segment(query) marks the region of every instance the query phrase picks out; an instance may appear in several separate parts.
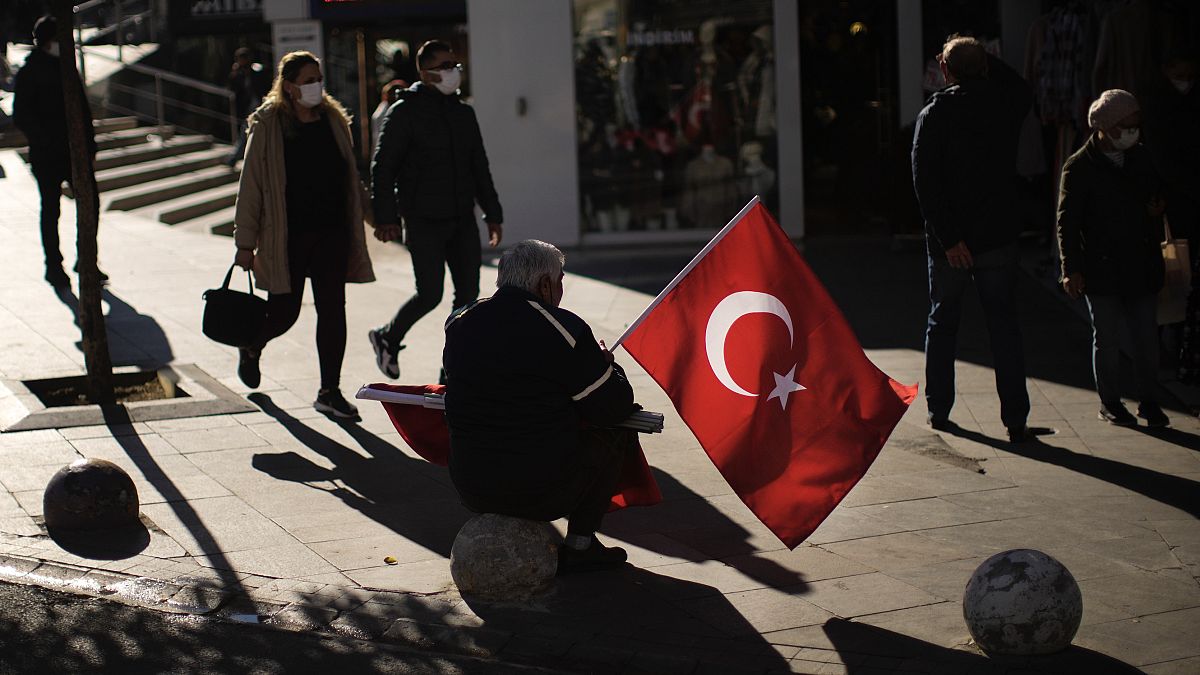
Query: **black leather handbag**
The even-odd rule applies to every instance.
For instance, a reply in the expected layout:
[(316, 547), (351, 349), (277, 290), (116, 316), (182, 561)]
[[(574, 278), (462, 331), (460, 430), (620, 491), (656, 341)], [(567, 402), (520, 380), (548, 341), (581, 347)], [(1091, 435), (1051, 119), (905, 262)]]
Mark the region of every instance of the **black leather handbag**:
[(254, 294), (252, 276), (247, 269), (249, 292), (240, 292), (229, 288), (235, 265), (231, 265), (220, 288), (207, 290), (203, 295), (205, 303), (202, 324), (203, 333), (212, 340), (224, 344), (237, 347), (255, 347), (254, 342), (258, 337), (266, 314), (267, 300)]

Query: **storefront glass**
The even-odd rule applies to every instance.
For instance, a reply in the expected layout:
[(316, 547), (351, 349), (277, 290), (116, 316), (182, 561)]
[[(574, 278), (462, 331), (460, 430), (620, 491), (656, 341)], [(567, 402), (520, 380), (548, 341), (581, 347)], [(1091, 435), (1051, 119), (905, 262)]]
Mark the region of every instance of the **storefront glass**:
[(574, 0), (575, 82), (582, 227), (585, 233), (692, 229), (709, 230), (722, 227), (755, 193), (776, 209), (777, 158), (772, 15), (771, 0), (725, 3), (709, 0)]

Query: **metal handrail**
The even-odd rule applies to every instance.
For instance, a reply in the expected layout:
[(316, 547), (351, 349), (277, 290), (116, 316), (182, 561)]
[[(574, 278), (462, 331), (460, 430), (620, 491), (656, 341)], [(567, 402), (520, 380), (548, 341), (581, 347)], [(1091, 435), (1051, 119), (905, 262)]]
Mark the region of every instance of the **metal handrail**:
[[(174, 104), (183, 102), (164, 97), (161, 86), (164, 81), (190, 88), (209, 94), (225, 98), (228, 104), (228, 114), (203, 109), (203, 113), (216, 119), (229, 121), (230, 142), (236, 143), (239, 123), (236, 107), (236, 96), (234, 92), (226, 88), (216, 86), (203, 81), (181, 75), (162, 69), (137, 63), (128, 63), (98, 51), (79, 45), (79, 52), (121, 63), (124, 69), (153, 77), (155, 81), (155, 94), (157, 113), (157, 122), (159, 126), (166, 126), (165, 115), (165, 104), (169, 101)], [(188, 104), (175, 106), (195, 112), (200, 112), (200, 108)]]

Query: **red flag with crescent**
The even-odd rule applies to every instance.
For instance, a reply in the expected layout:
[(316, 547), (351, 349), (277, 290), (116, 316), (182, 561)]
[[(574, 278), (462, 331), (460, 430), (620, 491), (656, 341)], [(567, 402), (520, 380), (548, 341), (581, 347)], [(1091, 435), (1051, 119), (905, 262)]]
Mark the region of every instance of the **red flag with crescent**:
[(869, 362), (847, 321), (780, 226), (756, 198), (692, 262), (621, 339), (622, 344), (668, 394), (679, 413), (731, 487), (763, 523), (791, 549), (807, 539), (865, 473), (916, 395), (916, 388), (894, 381)]

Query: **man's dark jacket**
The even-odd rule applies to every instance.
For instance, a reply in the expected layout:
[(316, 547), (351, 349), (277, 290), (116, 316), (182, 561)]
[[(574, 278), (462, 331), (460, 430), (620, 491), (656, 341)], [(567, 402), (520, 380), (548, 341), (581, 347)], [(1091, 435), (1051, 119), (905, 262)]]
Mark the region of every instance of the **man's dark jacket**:
[[(29, 143), (31, 164), (69, 164), (69, 152), (67, 122), (59, 58), (50, 55), (39, 49), (34, 49), (15, 77), (14, 96), (14, 123), (25, 135)], [(87, 118), (85, 132), (90, 154), (94, 154), (96, 149), (90, 111), (82, 84), (78, 82), (79, 92)]]
[(1149, 215), (1147, 205), (1161, 190), (1150, 153), (1143, 145), (1137, 145), (1125, 152), (1124, 167), (1117, 167), (1099, 148), (1094, 134), (1086, 144), (1065, 162), (1062, 172), (1057, 220), (1063, 275), (1083, 273), (1086, 294), (1136, 296), (1157, 293), (1163, 285), (1165, 272), (1160, 243), (1163, 238), (1162, 218)]
[(987, 77), (952, 85), (934, 93), (918, 117), (911, 154), (914, 185), (925, 223), (931, 252), (944, 251), (963, 241), (972, 253), (981, 253), (1015, 242), (1020, 232), (1016, 167), (1017, 148), (1021, 128), (1032, 102), (1032, 91), (1024, 79), (1000, 60), (989, 55)]
[(399, 219), (442, 220), (462, 217), (472, 213), (476, 202), (481, 206), (486, 222), (499, 224), (503, 222), (502, 210), (492, 179), (476, 115), (470, 106), (460, 101), (456, 95), (443, 95), (433, 87), (418, 82), (402, 93), (402, 97), (388, 109), (381, 128), (378, 144), (372, 162), (372, 201), (376, 224), (400, 223)]
[(491, 296), (460, 309), (447, 322), (443, 360), (447, 378), (445, 405), (451, 443), (450, 474), (460, 492), (483, 497), (525, 496), (548, 492), (580, 471), (579, 431), (582, 423), (609, 427), (628, 417), (636, 408), (631, 387), (619, 365), (610, 362), (584, 321), (567, 310), (551, 307), (523, 289), (504, 287)]

